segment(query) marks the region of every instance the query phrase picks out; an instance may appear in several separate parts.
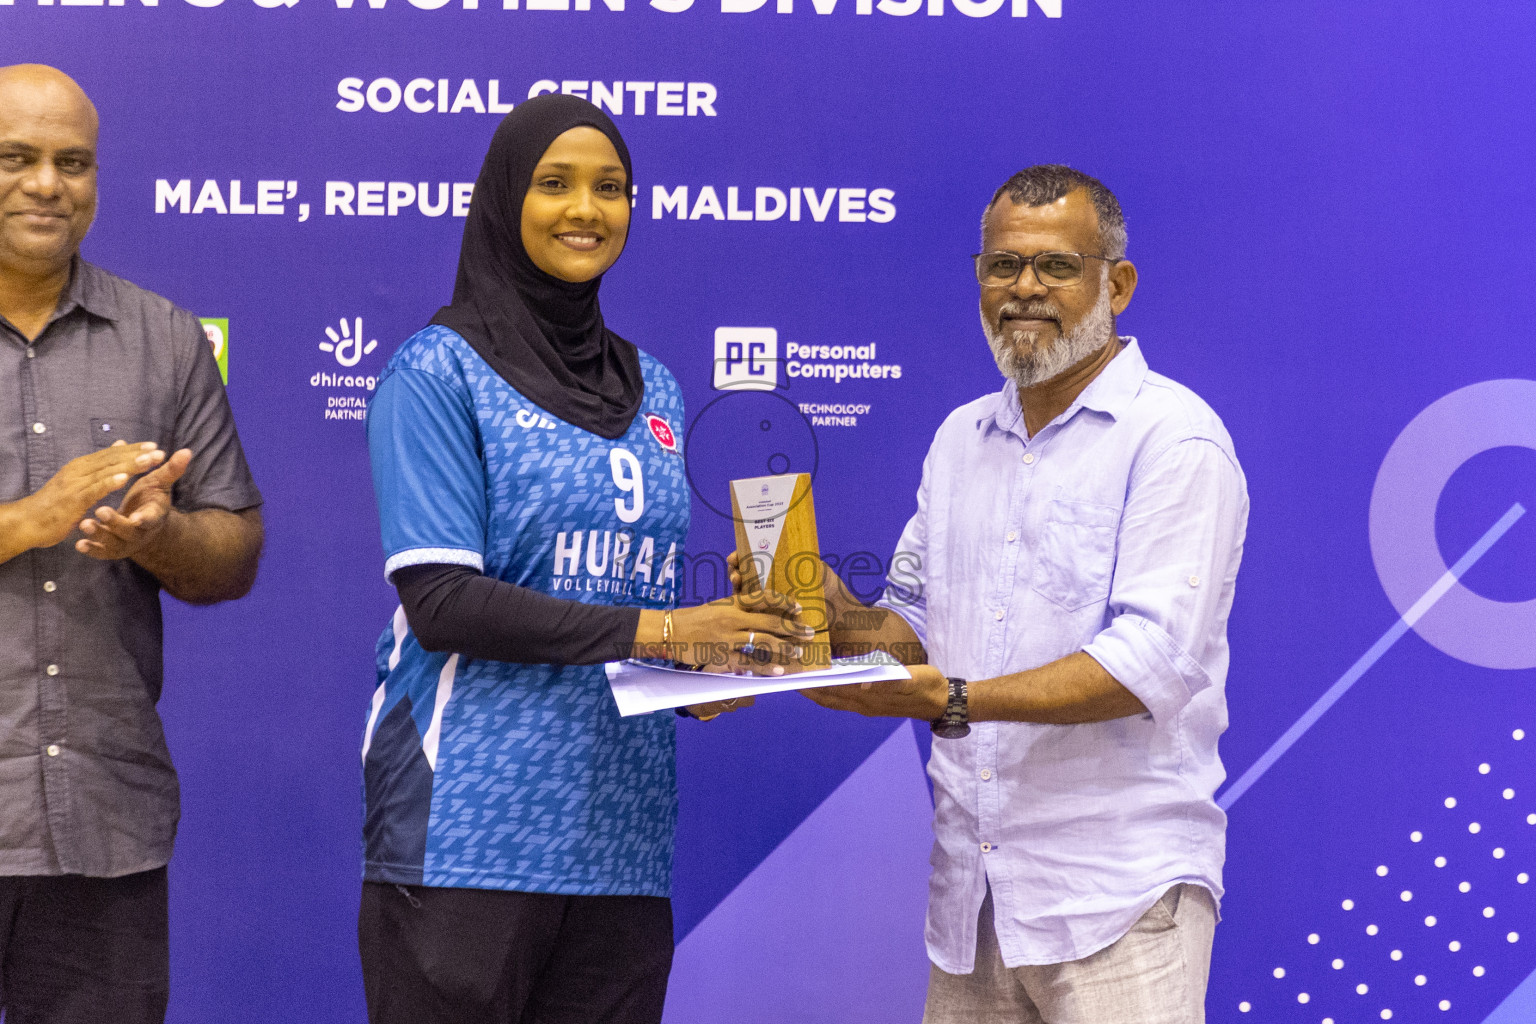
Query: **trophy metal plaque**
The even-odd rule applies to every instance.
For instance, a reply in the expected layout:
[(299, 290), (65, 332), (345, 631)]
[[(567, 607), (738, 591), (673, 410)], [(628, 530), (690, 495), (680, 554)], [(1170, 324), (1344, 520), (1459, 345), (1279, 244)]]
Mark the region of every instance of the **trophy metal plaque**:
[(749, 592), (762, 588), (792, 596), (803, 608), (803, 620), (817, 632), (814, 638), (804, 646), (803, 668), (827, 667), (830, 663), (830, 642), (810, 474), (798, 473), (733, 480), (730, 485), (733, 517), (744, 588)]

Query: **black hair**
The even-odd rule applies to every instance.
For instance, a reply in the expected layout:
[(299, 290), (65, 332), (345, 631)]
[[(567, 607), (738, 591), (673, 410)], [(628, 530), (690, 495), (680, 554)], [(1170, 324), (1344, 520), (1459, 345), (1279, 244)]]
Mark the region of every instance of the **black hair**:
[(989, 212), (1005, 194), (1013, 203), (1035, 207), (1054, 202), (1079, 189), (1087, 191), (1096, 212), (1103, 256), (1112, 259), (1123, 259), (1126, 253), (1127, 237), (1124, 215), (1116, 196), (1098, 179), (1063, 165), (1047, 164), (1031, 166), (1014, 174), (996, 190), (985, 212)]

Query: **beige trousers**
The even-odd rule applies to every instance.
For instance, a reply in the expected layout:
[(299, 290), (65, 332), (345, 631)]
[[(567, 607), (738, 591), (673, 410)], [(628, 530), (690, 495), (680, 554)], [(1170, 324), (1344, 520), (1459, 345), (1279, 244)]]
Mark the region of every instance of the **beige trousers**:
[(969, 975), (952, 975), (932, 965), (923, 1024), (1205, 1024), (1204, 1003), (1216, 917), (1213, 896), (1200, 885), (1174, 885), (1120, 940), (1086, 958), (1066, 963), (1005, 968), (998, 948), (990, 892), (980, 910), (975, 970)]

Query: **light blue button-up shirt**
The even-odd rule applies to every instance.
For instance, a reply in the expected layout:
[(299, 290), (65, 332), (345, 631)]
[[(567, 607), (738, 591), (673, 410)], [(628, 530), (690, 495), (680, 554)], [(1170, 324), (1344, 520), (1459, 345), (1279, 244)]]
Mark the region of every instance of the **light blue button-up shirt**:
[(1249, 511), (1245, 482), (1228, 433), (1215, 413), (1192, 391), (1150, 370), (1134, 338), (1064, 412), (1029, 438), (1015, 385), (963, 406), (942, 423), (925, 461), (916, 512), (901, 537), (881, 605), (903, 614), (925, 644), (930, 661), (947, 675), (977, 680), (1021, 672), (1083, 650), (1144, 703), (1150, 713), (1085, 725), (978, 722), (965, 739), (935, 739), (930, 765), (936, 808), (926, 940), (932, 962), (951, 974), (973, 971), (979, 907), (990, 884), (1000, 950), (1007, 967), (1079, 960), (1117, 941), (1173, 883), (1196, 883), (1220, 897), (1226, 820), (1213, 795), (1225, 776), (1216, 745), (1227, 724), (1224, 686), (1229, 659), (1226, 629)]

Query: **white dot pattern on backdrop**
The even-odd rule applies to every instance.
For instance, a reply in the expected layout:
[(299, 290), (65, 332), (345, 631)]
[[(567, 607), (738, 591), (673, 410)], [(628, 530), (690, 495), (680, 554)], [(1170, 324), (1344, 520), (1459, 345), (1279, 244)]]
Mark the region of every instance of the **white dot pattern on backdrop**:
[[(1510, 960), (1521, 933), (1510, 928), (1536, 912), (1514, 897), (1514, 886), (1529, 884), (1536, 860), (1536, 841), (1512, 842), (1528, 834), (1517, 830), (1519, 819), (1536, 826), (1536, 811), (1508, 782), (1536, 770), (1536, 750), (1503, 748), (1507, 753), (1477, 762), (1466, 791), (1439, 798), (1444, 806), (1416, 828), (1404, 822), (1394, 843), (1378, 841), (1369, 861), (1365, 841), (1360, 842), (1361, 856), (1338, 880), (1344, 886), (1360, 886), (1352, 896), (1339, 897), (1335, 913), (1362, 913), (1364, 935), (1350, 928), (1329, 927), (1325, 910), (1304, 934), (1306, 946), (1317, 950), (1271, 972), (1280, 991), (1268, 994), (1240, 992), (1239, 1011), (1279, 1021), (1283, 1005), (1317, 1007), (1317, 1016), (1282, 1016), (1288, 1020), (1334, 1024), (1335, 1017), (1346, 1022), (1377, 1014), (1385, 1021), (1397, 1014), (1414, 1021), (1432, 1005), (1447, 1014), (1455, 1003), (1497, 1001), (1530, 972), (1526, 962)], [(1454, 861), (1459, 865), (1456, 875), (1436, 873)], [(1373, 939), (1383, 936), (1391, 942), (1389, 948), (1374, 947)], [(1433, 939), (1440, 930), (1460, 937)], [(1515, 729), (1513, 740), (1524, 740), (1525, 730)], [(1463, 898), (1477, 889), (1478, 902)], [(1403, 965), (1387, 971), (1387, 963)]]

